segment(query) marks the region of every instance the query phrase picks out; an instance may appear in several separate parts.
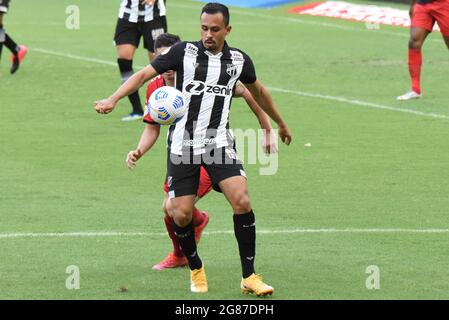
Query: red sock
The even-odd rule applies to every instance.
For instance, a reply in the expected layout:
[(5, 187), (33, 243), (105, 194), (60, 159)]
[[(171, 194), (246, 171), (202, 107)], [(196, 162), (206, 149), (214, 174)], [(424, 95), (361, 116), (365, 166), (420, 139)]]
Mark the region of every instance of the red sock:
[(419, 94), (421, 93), (420, 78), (422, 62), (422, 53), (421, 49), (409, 49), (408, 56), (409, 73), (410, 73), (412, 84), (412, 90)]
[(172, 242), (173, 246), (173, 252), (175, 256), (179, 257), (183, 257), (184, 255), (180, 247), (179, 241), (178, 240), (174, 232), (173, 227), (173, 220), (170, 216), (166, 215), (165, 214), (164, 220), (168, 234)]
[(197, 226), (204, 222), (204, 217), (202, 213), (195, 207), (194, 206), (192, 217), (193, 222), (194, 226)]

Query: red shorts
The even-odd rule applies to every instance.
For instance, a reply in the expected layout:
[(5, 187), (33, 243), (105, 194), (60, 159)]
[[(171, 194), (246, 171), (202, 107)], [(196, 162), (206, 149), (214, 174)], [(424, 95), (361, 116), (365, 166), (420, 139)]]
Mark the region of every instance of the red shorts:
[[(200, 199), (201, 198), (211, 191), (212, 187), (212, 183), (208, 173), (207, 172), (205, 168), (201, 166), (200, 171), (200, 178), (199, 185), (197, 191), (197, 195)], [(168, 193), (168, 184), (166, 179), (163, 187), (164, 191), (164, 192)]]
[(428, 31), (432, 31), (434, 25), (436, 21), (444, 37), (449, 37), (449, 0), (433, 0), (435, 1), (425, 4), (416, 4), (414, 10), (412, 21), (412, 27), (420, 27)]

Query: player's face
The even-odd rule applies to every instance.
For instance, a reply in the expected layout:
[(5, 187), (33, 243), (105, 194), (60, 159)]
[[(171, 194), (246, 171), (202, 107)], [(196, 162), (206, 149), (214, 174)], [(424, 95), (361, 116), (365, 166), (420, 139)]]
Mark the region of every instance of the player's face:
[[(174, 81), (174, 72), (173, 70), (169, 70), (163, 74), (165, 81), (169, 81), (170, 82)], [(157, 57), (162, 53), (171, 47), (162, 47), (155, 50), (156, 57)]]
[(205, 48), (213, 53), (217, 53), (221, 51), (226, 37), (231, 31), (231, 26), (225, 26), (224, 18), (221, 13), (211, 14), (203, 13), (201, 16), (201, 31), (202, 41)]

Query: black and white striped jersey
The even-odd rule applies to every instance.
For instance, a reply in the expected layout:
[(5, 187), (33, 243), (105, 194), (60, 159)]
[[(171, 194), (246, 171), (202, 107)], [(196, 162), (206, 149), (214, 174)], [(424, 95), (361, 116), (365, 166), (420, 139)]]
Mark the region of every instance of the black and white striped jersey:
[(153, 6), (149, 6), (144, 4), (141, 4), (141, 0), (121, 0), (118, 17), (134, 23), (141, 22), (146, 22), (151, 21), (159, 17), (166, 16), (166, 0), (157, 0)]
[(172, 154), (183, 155), (187, 149), (191, 151), (196, 155), (206, 152), (206, 146), (211, 145), (215, 148), (219, 148), (233, 145), (233, 139), (232, 132), (229, 128), (229, 114), (234, 90), (238, 79), (243, 83), (254, 83), (256, 79), (255, 69), (251, 58), (239, 49), (230, 48), (225, 41), (223, 51), (215, 55), (204, 48), (202, 41), (196, 42), (182, 42), (175, 45), (161, 55), (151, 64), (159, 74), (172, 70), (176, 71), (176, 78), (175, 82), (176, 88), (184, 93), (189, 100), (189, 110), (184, 117), (169, 128), (168, 146)]

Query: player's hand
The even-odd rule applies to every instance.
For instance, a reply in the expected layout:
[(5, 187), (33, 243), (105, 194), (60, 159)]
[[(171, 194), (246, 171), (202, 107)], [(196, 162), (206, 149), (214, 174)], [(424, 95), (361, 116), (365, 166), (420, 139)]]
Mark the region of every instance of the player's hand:
[(136, 162), (141, 158), (142, 154), (142, 152), (138, 149), (136, 150), (131, 151), (127, 154), (126, 163), (129, 169), (133, 169), (136, 165)]
[(278, 132), (282, 142), (289, 146), (290, 142), (291, 144), (292, 138), (290, 130), (287, 126), (282, 126), (284, 127), (279, 127)]
[(97, 101), (94, 102), (94, 107), (97, 113), (106, 114), (107, 114), (113, 111), (114, 107), (115, 109), (116, 102), (109, 98), (108, 98), (106, 99), (105, 99)]
[(157, 0), (141, 0), (141, 2), (140, 0), (141, 4), (145, 4), (149, 6), (153, 6), (156, 1)]
[(272, 154), (277, 152), (278, 151), (277, 138), (275, 133), (274, 130), (263, 130), (262, 147), (263, 151), (267, 154)]

